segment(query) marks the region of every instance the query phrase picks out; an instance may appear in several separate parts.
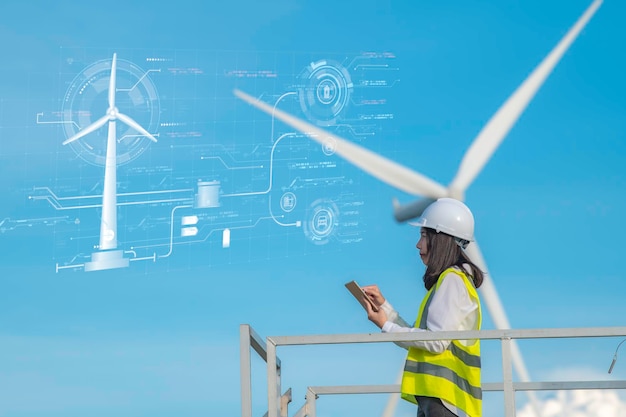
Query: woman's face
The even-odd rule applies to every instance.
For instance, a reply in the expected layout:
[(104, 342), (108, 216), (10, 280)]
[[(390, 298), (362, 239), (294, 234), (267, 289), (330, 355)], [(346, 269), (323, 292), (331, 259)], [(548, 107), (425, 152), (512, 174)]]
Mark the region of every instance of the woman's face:
[(424, 228), (421, 228), (420, 233), (420, 238), (417, 243), (416, 246), (420, 254), (423, 263), (427, 266), (428, 264), (428, 236)]

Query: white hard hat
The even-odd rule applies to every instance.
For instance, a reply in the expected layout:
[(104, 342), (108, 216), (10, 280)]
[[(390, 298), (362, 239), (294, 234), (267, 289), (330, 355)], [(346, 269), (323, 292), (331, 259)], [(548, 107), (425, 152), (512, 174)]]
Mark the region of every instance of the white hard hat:
[(460, 201), (452, 198), (440, 198), (428, 206), (416, 222), (411, 222), (412, 225), (430, 228), (463, 240), (470, 241), (474, 241), (474, 218), (472, 213), (468, 207)]

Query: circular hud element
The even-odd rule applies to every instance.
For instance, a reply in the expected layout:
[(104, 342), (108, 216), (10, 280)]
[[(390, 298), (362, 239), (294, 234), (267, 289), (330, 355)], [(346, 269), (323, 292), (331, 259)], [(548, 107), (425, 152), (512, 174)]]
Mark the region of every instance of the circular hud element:
[(300, 76), (301, 82), (298, 88), (299, 99), (302, 110), (310, 120), (321, 126), (333, 125), (349, 103), (353, 88), (353, 84), (347, 70), (338, 63), (328, 60), (321, 60), (308, 65)]
[[(107, 114), (108, 104), (109, 84), (111, 73), (112, 59), (97, 61), (83, 70), (73, 79), (63, 99), (63, 118), (65, 134), (69, 138)], [(120, 112), (130, 117), (148, 131), (153, 134), (158, 130), (160, 109), (157, 91), (147, 72), (128, 61), (117, 59), (116, 78), (115, 105)], [(119, 120), (116, 120), (117, 156), (117, 164), (121, 165), (129, 162), (141, 155), (152, 141)], [(99, 129), (69, 144), (80, 158), (91, 164), (100, 166), (105, 164), (107, 138), (109, 123)]]
[(333, 235), (336, 231), (338, 226), (339, 211), (335, 203), (327, 199), (319, 199), (312, 203), (307, 211), (305, 221), (303, 225), (303, 229), (306, 237), (315, 244), (319, 245), (323, 245), (329, 242)]

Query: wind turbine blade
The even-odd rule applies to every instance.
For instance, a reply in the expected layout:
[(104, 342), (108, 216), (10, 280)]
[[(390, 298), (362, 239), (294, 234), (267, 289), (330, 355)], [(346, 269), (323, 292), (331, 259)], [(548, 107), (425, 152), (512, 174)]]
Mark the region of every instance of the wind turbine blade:
[(114, 53), (112, 61), (110, 78), (109, 83), (108, 100), (109, 108), (111, 109), (115, 107), (116, 80), (116, 53)]
[(117, 118), (124, 123), (130, 127), (136, 130), (143, 135), (147, 137), (154, 142), (157, 142), (157, 139), (140, 125), (128, 116), (125, 115), (121, 113), (117, 113)]
[[(386, 405), (381, 416), (382, 417), (393, 417), (399, 401), (401, 397), (399, 393), (390, 394)], [(396, 384), (401, 385), (402, 378), (404, 370), (404, 366), (402, 366), (398, 375)]]
[(336, 153), (354, 165), (382, 181), (398, 189), (413, 195), (421, 195), (436, 198), (446, 196), (446, 189), (438, 183), (393, 161), (317, 127), (265, 103), (239, 90), (234, 90), (235, 95), (257, 108), (271, 115), (323, 145), (332, 145)]
[[(510, 324), (486, 265), (485, 261), (476, 242), (471, 242), (465, 251), (468, 256), (484, 274), (484, 281), (479, 289), (482, 295), (490, 315), (497, 329), (510, 329)], [(530, 378), (516, 340), (511, 340), (511, 357), (515, 371), (517, 372), (519, 379), (523, 382), (529, 382)], [(538, 401), (533, 391), (527, 391), (527, 395), (534, 408), (536, 415), (540, 415), (538, 411)]]
[(421, 216), (426, 207), (427, 207), (436, 200), (435, 199), (429, 198), (423, 198), (417, 201), (404, 205), (400, 205), (394, 202), (394, 216), (397, 222), (402, 222), (413, 219), (417, 217)]
[(538, 90), (566, 51), (600, 6), (603, 0), (595, 0), (550, 53), (536, 68), (498, 110), (478, 135), (466, 153), (455, 177), (450, 185), (451, 189), (464, 192), (479, 173), (530, 102)]
[(73, 142), (89, 134), (105, 125), (109, 119), (109, 115), (105, 115), (99, 119), (95, 122), (83, 129), (78, 132), (71, 137), (65, 140), (62, 144), (65, 145), (69, 143)]
[(470, 243), (466, 249), (466, 253), (471, 260), (484, 272), (484, 280), (480, 289), (484, 295), (488, 309), (494, 323), (498, 329), (509, 329), (510, 325), (505, 313), (504, 309), (496, 292), (495, 287), (488, 271), (483, 257), (479, 249), (477, 242)]

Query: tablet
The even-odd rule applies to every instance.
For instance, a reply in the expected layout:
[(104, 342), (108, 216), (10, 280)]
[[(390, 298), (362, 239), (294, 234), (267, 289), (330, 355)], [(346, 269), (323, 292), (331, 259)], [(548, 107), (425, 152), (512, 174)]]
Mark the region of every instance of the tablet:
[(366, 303), (369, 303), (373, 311), (378, 311), (379, 309), (374, 303), (371, 299), (361, 288), (357, 283), (357, 282), (353, 280), (345, 284), (346, 287), (350, 292), (365, 309), (366, 307)]

